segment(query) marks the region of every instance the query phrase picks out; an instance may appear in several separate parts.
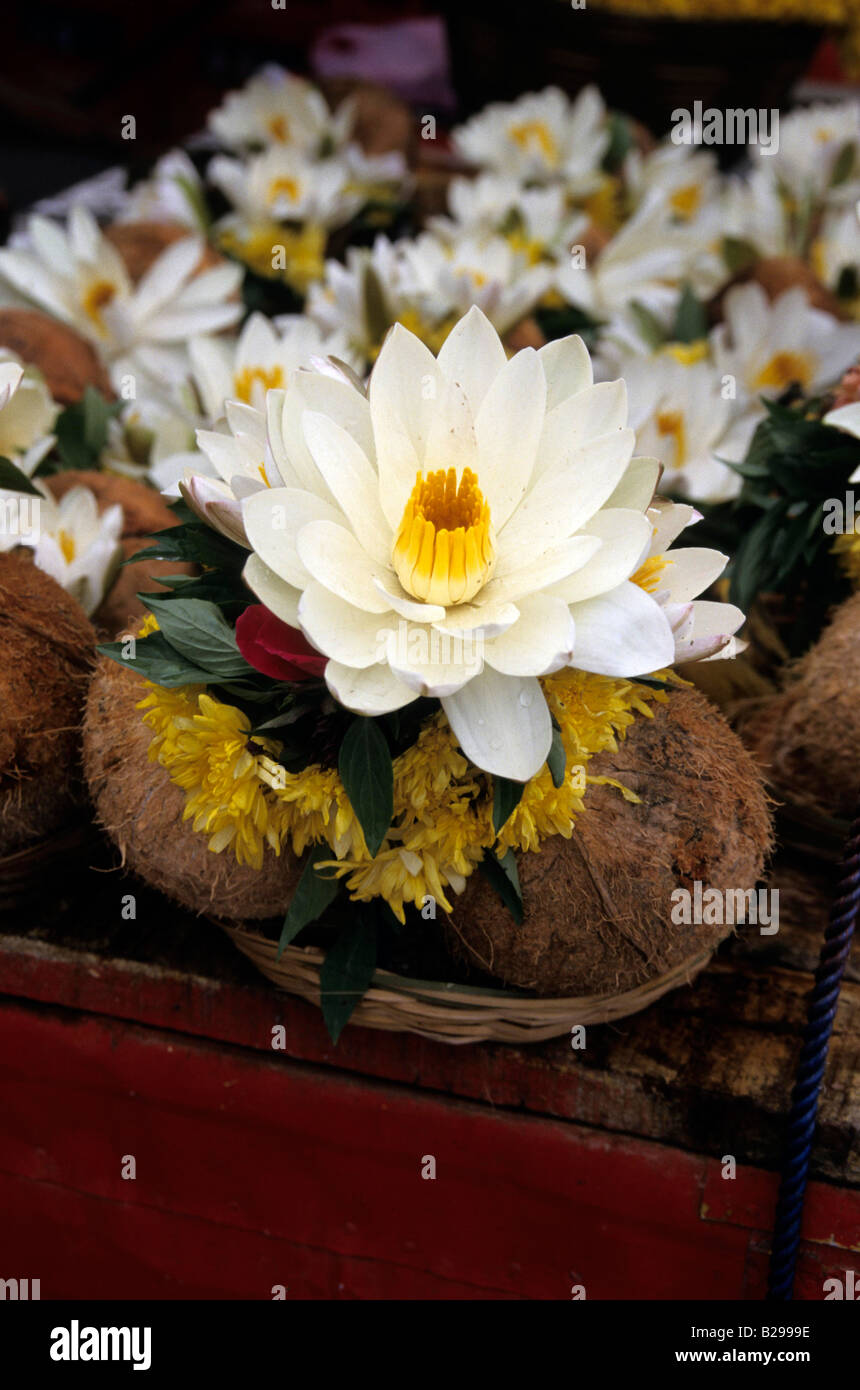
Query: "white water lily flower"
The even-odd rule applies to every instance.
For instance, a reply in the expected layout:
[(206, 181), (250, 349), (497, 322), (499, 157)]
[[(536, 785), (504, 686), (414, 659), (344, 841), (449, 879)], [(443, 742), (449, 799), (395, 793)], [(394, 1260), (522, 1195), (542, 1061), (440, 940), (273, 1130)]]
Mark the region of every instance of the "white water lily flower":
[[(437, 358), (400, 324), (387, 337), (364, 395), (347, 382), (308, 372), (297, 390), (269, 391), (266, 472), (277, 470), (283, 486), (257, 488), (241, 505), (252, 552), (244, 578), (260, 600), (328, 657), (325, 679), (336, 700), (355, 712), (378, 716), (426, 695), (438, 697), (465, 755), (485, 771), (524, 781), (536, 773), (549, 753), (552, 725), (538, 677), (569, 666), (613, 676), (640, 676), (671, 664), (676, 650), (675, 615), (632, 579), (654, 534), (646, 514), (660, 468), (655, 460), (635, 460), (623, 381), (594, 385), (589, 356), (580, 338), (568, 338), (508, 356), (491, 323), (474, 307), (453, 328)], [(686, 605), (691, 596), (683, 585), (672, 601)]]
[(96, 498), (91, 490), (83, 486), (71, 488), (59, 502), (55, 501), (45, 485), (37, 482), (40, 499), (27, 499), (29, 507), (39, 507), (35, 527), (19, 535), (7, 533), (0, 527), (0, 549), (5, 550), (24, 545), (32, 549), (35, 564), (50, 575), (65, 590), (77, 599), (89, 616), (98, 608), (122, 559), (120, 539), (123, 523), (123, 508), (118, 504), (108, 507), (100, 516)]
[(550, 87), (538, 93), (527, 94), (510, 103), (493, 102), (452, 132), (452, 142), (457, 153), (469, 163), (515, 177), (525, 182), (563, 181), (573, 195), (586, 195), (599, 187), (602, 177), (600, 164), (611, 142), (605, 103), (596, 88), (588, 85), (573, 102), (558, 88)]
[(715, 502), (737, 496), (742, 479), (720, 460), (723, 455), (735, 459), (734, 443), (729, 433), (733, 418), (732, 401), (723, 397), (720, 374), (711, 361), (679, 358), (665, 351), (646, 357), (629, 353), (612, 355), (612, 372), (622, 376), (628, 389), (630, 426), (636, 431), (636, 448), (645, 454), (658, 457), (665, 466), (664, 489), (697, 500)]
[(661, 205), (668, 218), (683, 223), (694, 223), (699, 215), (719, 197), (721, 184), (716, 160), (712, 154), (687, 146), (666, 142), (645, 154), (634, 148), (627, 155), (624, 164), (624, 180), (635, 207)]
[(136, 286), (132, 284), (119, 253), (102, 234), (90, 212), (78, 205), (70, 214), (67, 232), (45, 217), (32, 216), (27, 223), (29, 249), (0, 249), (0, 277), (52, 316), (69, 324), (94, 343), (107, 364), (121, 364), (123, 375), (136, 350), (147, 345), (181, 345), (194, 334), (218, 331), (235, 323), (242, 314), (241, 304), (234, 298), (243, 274), (238, 266), (227, 264), (196, 274), (205, 245), (200, 238), (188, 236), (168, 247), (156, 259)]
[(715, 359), (721, 373), (730, 375), (735, 380), (738, 404), (755, 404), (760, 396), (775, 397), (794, 382), (809, 394), (835, 382), (860, 354), (860, 325), (841, 323), (827, 312), (811, 307), (802, 288), (790, 288), (771, 303), (760, 285), (752, 283), (733, 288), (725, 295), (724, 320), (711, 334)]
[[(835, 291), (839, 288), (841, 278), (845, 272), (854, 272), (855, 286), (860, 276), (860, 204), (842, 209), (833, 209), (826, 212), (810, 249), (810, 261), (815, 272), (821, 282)], [(860, 317), (860, 300), (855, 292), (853, 296), (854, 301), (855, 317)]]
[(185, 225), (195, 232), (206, 233), (206, 205), (202, 182), (195, 166), (184, 150), (174, 149), (159, 158), (147, 179), (140, 181), (126, 194), (124, 207), (118, 219), (122, 222), (153, 221)]
[(226, 148), (237, 150), (269, 146), (294, 147), (314, 159), (336, 150), (349, 139), (354, 122), (354, 101), (348, 98), (332, 113), (319, 90), (306, 80), (274, 65), (268, 65), (248, 81), (243, 89), (228, 94), (220, 107), (211, 112), (208, 119), (209, 128)]
[(823, 203), (853, 203), (860, 192), (860, 102), (853, 100), (838, 103), (818, 102), (780, 117), (778, 147), (765, 152), (763, 145), (753, 145), (749, 150), (752, 159), (768, 166), (768, 171), (797, 203), (809, 202), (814, 206)]
[(52, 432), (59, 409), (41, 373), (33, 366), (25, 366), (15, 354), (0, 349), (0, 456), (10, 459), (29, 477), (56, 442)]
[(223, 417), (225, 402), (234, 399), (262, 409), (267, 389), (287, 386), (289, 378), (298, 368), (310, 366), (312, 358), (333, 356), (347, 360), (350, 365), (360, 366), (359, 358), (351, 359), (346, 334), (342, 330), (327, 334), (312, 320), (302, 315), (283, 316), (276, 325), (262, 314), (252, 313), (236, 339), (205, 337), (192, 339), (189, 346), (192, 379), (200, 399), (205, 417), (213, 423)]
[(529, 258), (518, 254), (507, 240), (499, 236), (483, 237), (467, 235), (444, 241), (427, 231), (413, 240), (405, 238), (395, 244), (399, 293), (434, 322), (454, 314), (458, 318), (472, 305), (480, 307), (499, 332), (504, 333), (531, 310), (549, 287), (552, 276), (549, 267), (529, 264)]
[(646, 514), (653, 530), (632, 578), (660, 604), (670, 623), (675, 641), (675, 661), (679, 663), (733, 657), (747, 646), (733, 635), (744, 621), (744, 614), (733, 605), (695, 598), (718, 578), (727, 562), (727, 557), (709, 548), (669, 549), (685, 528), (701, 520), (701, 514), (689, 505), (657, 498)]
[(788, 208), (770, 171), (769, 162), (754, 168), (743, 176), (736, 176), (726, 180), (721, 205), (721, 214), (725, 236), (750, 245), (760, 257), (791, 255), (797, 253), (796, 230), (789, 215)]
[(588, 216), (570, 212), (564, 189), (559, 185), (526, 188), (515, 178), (487, 172), (472, 179), (459, 177), (452, 180), (448, 190), (449, 217), (440, 216), (429, 219), (429, 227), (443, 241), (455, 241), (464, 234), (480, 237), (502, 235), (514, 250), (533, 263), (543, 259), (561, 259), (584, 233), (588, 224)]
[(332, 158), (321, 161), (309, 159), (297, 149), (278, 146), (270, 148), (246, 161), (226, 156), (217, 156), (208, 164), (207, 175), (209, 181), (221, 190), (236, 210), (235, 216), (224, 219), (220, 225), (229, 226), (236, 222), (246, 228), (275, 223), (304, 223), (329, 228), (343, 225), (353, 217), (365, 200), (362, 192), (357, 188), (349, 166), (344, 159)]

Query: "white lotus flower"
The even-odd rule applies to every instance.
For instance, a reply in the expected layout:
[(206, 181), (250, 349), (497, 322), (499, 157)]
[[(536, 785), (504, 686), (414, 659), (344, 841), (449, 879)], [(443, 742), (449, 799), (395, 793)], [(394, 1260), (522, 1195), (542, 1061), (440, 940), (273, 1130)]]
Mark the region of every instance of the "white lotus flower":
[(184, 150), (176, 149), (168, 152), (156, 162), (148, 178), (137, 183), (126, 195), (124, 207), (118, 220), (122, 222), (153, 221), (185, 225), (195, 232), (206, 232), (205, 199), (202, 182), (195, 166)]
[(721, 457), (737, 457), (729, 430), (733, 420), (733, 402), (723, 397), (720, 374), (711, 361), (679, 358), (665, 351), (646, 357), (628, 353), (613, 355), (611, 368), (625, 379), (629, 400), (629, 423), (636, 432), (636, 449), (659, 458), (665, 467), (664, 489), (697, 500), (716, 502), (737, 496), (742, 479), (721, 461)]
[(588, 224), (588, 217), (580, 213), (571, 214), (564, 189), (559, 185), (527, 188), (511, 177), (484, 172), (473, 179), (459, 177), (452, 180), (447, 192), (451, 217), (439, 216), (429, 219), (429, 228), (444, 242), (455, 242), (465, 234), (480, 239), (500, 235), (507, 240), (513, 251), (530, 263), (563, 258), (583, 234)]
[(750, 146), (751, 158), (769, 166), (770, 173), (796, 202), (854, 203), (860, 191), (860, 102), (853, 100), (837, 103), (818, 102), (780, 117), (778, 147), (765, 154), (760, 145)]
[(91, 490), (83, 486), (71, 488), (59, 502), (55, 501), (44, 484), (36, 483), (41, 495), (39, 499), (27, 500), (29, 508), (38, 507), (37, 520), (33, 528), (19, 535), (0, 529), (0, 549), (5, 550), (24, 545), (32, 549), (35, 564), (54, 578), (61, 587), (77, 599), (88, 615), (98, 608), (122, 559), (120, 540), (123, 523), (123, 508), (118, 504), (108, 507), (100, 516), (96, 498)]
[(719, 197), (720, 181), (717, 163), (712, 154), (686, 146), (666, 142), (645, 155), (636, 149), (629, 151), (624, 164), (624, 180), (635, 207), (661, 205), (668, 218), (683, 223), (694, 223), (701, 213)]
[(563, 181), (571, 193), (581, 196), (594, 191), (601, 183), (601, 162), (609, 146), (610, 136), (605, 105), (597, 89), (591, 85), (582, 90), (573, 103), (560, 89), (550, 87), (539, 93), (527, 94), (510, 103), (491, 103), (452, 132), (452, 142), (457, 153), (469, 163), (515, 177), (525, 182)]
[(194, 334), (218, 331), (236, 322), (243, 311), (235, 295), (241, 279), (241, 268), (227, 264), (196, 274), (205, 244), (197, 237), (184, 238), (165, 249), (134, 287), (120, 255), (101, 233), (94, 219), (81, 205), (70, 213), (67, 232), (48, 219), (33, 215), (27, 225), (30, 249), (0, 249), (0, 277), (48, 313), (72, 326), (95, 344), (105, 361), (124, 371), (137, 349), (147, 345), (182, 344)]
[(770, 170), (770, 161), (764, 162), (743, 176), (736, 176), (727, 180), (724, 188), (721, 211), (725, 236), (749, 243), (760, 257), (790, 255), (797, 251), (795, 231), (786, 203)]
[(59, 408), (54, 400), (40, 372), (32, 366), (25, 367), (14, 354), (0, 349), (0, 456), (11, 460), (29, 477), (56, 442), (52, 431)]
[(243, 89), (228, 94), (220, 107), (209, 114), (209, 128), (226, 148), (238, 150), (271, 145), (295, 148), (314, 158), (323, 155), (345, 144), (351, 133), (354, 120), (354, 102), (348, 98), (333, 114), (321, 93), (310, 82), (274, 65), (268, 65), (252, 78)]
[(760, 396), (775, 397), (795, 381), (807, 392), (814, 392), (835, 382), (860, 354), (860, 325), (841, 323), (827, 312), (811, 307), (802, 288), (790, 288), (771, 303), (760, 285), (752, 283), (732, 288), (724, 298), (724, 322), (715, 329), (712, 336), (715, 359), (721, 373), (731, 375), (736, 383), (738, 403), (755, 403)]
[[(810, 258), (813, 269), (822, 283), (835, 291), (839, 287), (840, 277), (847, 271), (853, 271), (856, 277), (860, 277), (860, 203), (843, 209), (832, 209), (825, 213), (810, 251)], [(855, 318), (860, 316), (856, 311)]]
[[(577, 337), (508, 355), (484, 314), (474, 307), (451, 331), (437, 358), (400, 324), (391, 330), (372, 373), (367, 397), (347, 382), (308, 372), (297, 390), (269, 391), (265, 482), (277, 471), (283, 486), (256, 488), (242, 503), (245, 529), (253, 551), (244, 578), (262, 602), (286, 622), (297, 626), (328, 659), (325, 678), (334, 697), (349, 709), (372, 716), (395, 710), (423, 695), (438, 697), (467, 758), (488, 772), (526, 781), (543, 765), (551, 744), (551, 720), (538, 677), (569, 666), (614, 676), (637, 676), (658, 670), (673, 661), (681, 616), (631, 580), (652, 541), (653, 525), (646, 515), (660, 467), (655, 460), (634, 460), (623, 381), (594, 386), (589, 355)], [(686, 606), (692, 596), (683, 583), (671, 600)], [(244, 413), (233, 426), (237, 447), (247, 419)]]
[(364, 196), (356, 186), (349, 165), (338, 157), (321, 161), (311, 160), (294, 148), (275, 146), (245, 161), (225, 156), (216, 156), (209, 164), (207, 174), (208, 180), (221, 190), (236, 210), (236, 217), (224, 219), (222, 225), (230, 226), (234, 221), (247, 228), (274, 223), (305, 223), (328, 228), (342, 225), (351, 219), (363, 204)]

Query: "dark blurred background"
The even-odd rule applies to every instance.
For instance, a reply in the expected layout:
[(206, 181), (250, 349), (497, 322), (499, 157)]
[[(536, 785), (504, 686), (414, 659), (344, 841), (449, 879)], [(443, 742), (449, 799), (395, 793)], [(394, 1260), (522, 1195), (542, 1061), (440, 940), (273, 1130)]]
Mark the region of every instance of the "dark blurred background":
[[(4, 217), (111, 164), (123, 163), (140, 175), (160, 153), (202, 128), (207, 111), (265, 61), (275, 61), (302, 73), (347, 69), (373, 59), (376, 80), (401, 82), (401, 92), (421, 113), (436, 112), (445, 120), (468, 113), (493, 97), (510, 97), (554, 80), (573, 93), (589, 80), (597, 81), (608, 99), (660, 131), (674, 108), (696, 98), (719, 105), (780, 105), (793, 82), (815, 62), (819, 71), (835, 68), (832, 46), (821, 49), (822, 32), (812, 26), (690, 23), (609, 14), (596, 7), (574, 10), (568, 0), (530, 0), (527, 4), (490, 0), (274, 0), (198, 0), (165, 0), (160, 4), (119, 3), (115, 0), (19, 0), (15, 10), (4, 14), (0, 76), (0, 185)], [(122, 140), (122, 118), (136, 116), (136, 140)], [(384, 27), (423, 19), (426, 23), (402, 32)], [(373, 36), (356, 26), (374, 25)]]

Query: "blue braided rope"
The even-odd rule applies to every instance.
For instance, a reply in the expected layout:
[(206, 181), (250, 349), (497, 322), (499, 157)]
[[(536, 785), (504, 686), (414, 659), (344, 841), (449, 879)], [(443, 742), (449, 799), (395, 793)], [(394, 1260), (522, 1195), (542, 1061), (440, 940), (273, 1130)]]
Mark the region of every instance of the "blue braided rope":
[(787, 1126), (787, 1141), (773, 1233), (768, 1299), (788, 1301), (792, 1297), (805, 1193), (820, 1093), (843, 973), (846, 965), (860, 905), (860, 809), (859, 805), (842, 856), (837, 893), (832, 905), (812, 989)]

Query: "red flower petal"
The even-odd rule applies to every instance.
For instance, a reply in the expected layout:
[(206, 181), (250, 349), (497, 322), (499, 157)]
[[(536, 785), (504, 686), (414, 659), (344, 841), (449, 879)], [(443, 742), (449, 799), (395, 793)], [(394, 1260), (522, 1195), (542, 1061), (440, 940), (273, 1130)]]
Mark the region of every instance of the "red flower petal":
[(311, 646), (301, 632), (283, 622), (262, 604), (250, 605), (237, 620), (235, 631), (238, 648), (248, 663), (260, 672), (278, 680), (296, 682), (323, 675), (328, 659)]

